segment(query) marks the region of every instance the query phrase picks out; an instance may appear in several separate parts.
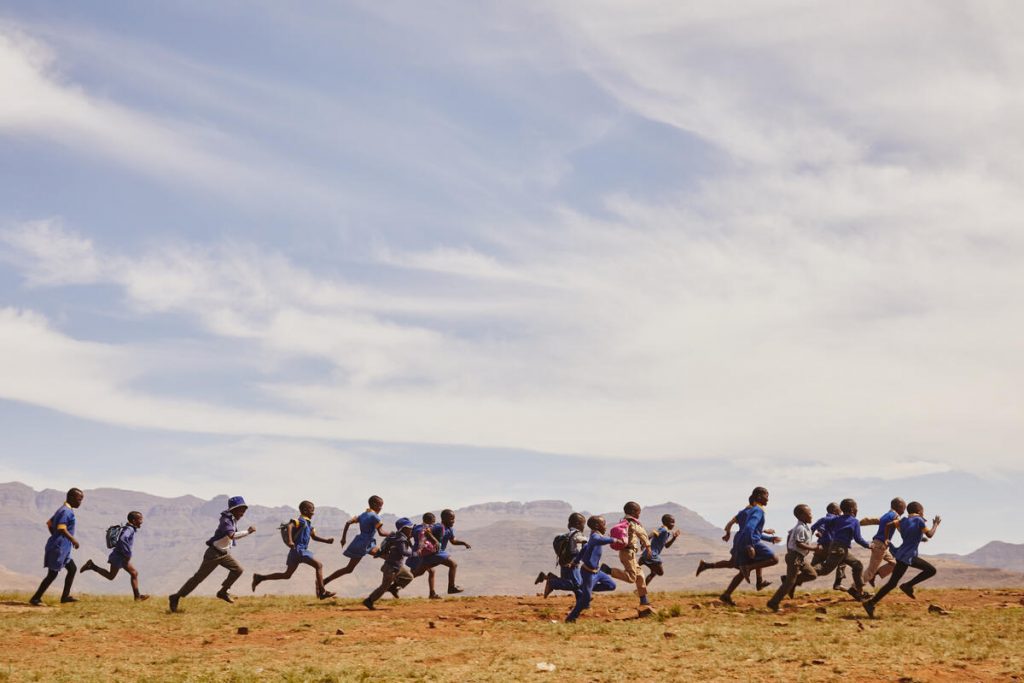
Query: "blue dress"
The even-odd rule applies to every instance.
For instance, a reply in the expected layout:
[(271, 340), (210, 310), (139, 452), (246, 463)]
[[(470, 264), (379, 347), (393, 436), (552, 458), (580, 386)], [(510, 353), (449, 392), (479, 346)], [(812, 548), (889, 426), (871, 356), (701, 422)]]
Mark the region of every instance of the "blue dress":
[(380, 516), (372, 510), (367, 510), (359, 515), (358, 522), (360, 530), (343, 552), (343, 555), (352, 559), (362, 558), (376, 546), (376, 537), (377, 527), (381, 522)]
[(651, 546), (650, 551), (644, 550), (639, 560), (640, 565), (650, 566), (654, 564), (661, 564), (660, 552), (664, 550), (665, 545), (671, 536), (671, 532), (666, 527), (662, 526), (656, 530), (655, 534), (651, 536), (650, 541)]
[[(736, 536), (734, 550), (734, 558), (739, 566), (756, 563), (773, 558), (775, 554), (772, 548), (762, 540), (763, 536), (763, 529), (765, 521), (763, 508), (759, 506), (753, 506), (747, 510), (741, 529)], [(754, 557), (750, 558), (747, 554), (746, 549), (752, 546), (755, 551)]]
[(313, 529), (311, 522), (307, 517), (300, 517), (296, 522), (296, 527), (293, 533), (293, 539), (294, 545), (289, 551), (287, 562), (289, 564), (297, 564), (304, 559), (313, 559), (313, 554), (308, 548), (310, 542)]
[(902, 544), (892, 552), (895, 560), (901, 564), (911, 565), (919, 553), (919, 546), (922, 540), (923, 532), (927, 525), (926, 519), (919, 516), (910, 516), (901, 520), (899, 527)]
[(76, 519), (75, 514), (70, 506), (63, 504), (48, 521), (48, 526), (50, 530), (50, 535), (45, 546), (44, 557), (44, 567), (52, 571), (59, 571), (67, 565), (71, 558), (72, 545), (70, 540), (59, 531), (58, 527), (64, 526), (71, 535), (75, 535)]

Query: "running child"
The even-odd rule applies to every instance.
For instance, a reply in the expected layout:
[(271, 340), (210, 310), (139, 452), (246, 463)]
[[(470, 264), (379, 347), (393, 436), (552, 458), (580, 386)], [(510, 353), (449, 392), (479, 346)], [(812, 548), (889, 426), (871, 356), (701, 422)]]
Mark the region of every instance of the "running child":
[(311, 540), (332, 545), (335, 539), (318, 536), (312, 524), (312, 518), (315, 513), (315, 505), (309, 501), (302, 501), (299, 506), (300, 515), (298, 519), (290, 520), (282, 533), (287, 536), (286, 544), (289, 548), (285, 571), (266, 575), (254, 574), (251, 586), (253, 593), (262, 581), (289, 580), (300, 564), (307, 564), (315, 569), (315, 594), (322, 600), (334, 597), (335, 593), (325, 590), (323, 577), (322, 564), (314, 558), (309, 546)]
[(606, 527), (605, 519), (600, 516), (592, 516), (587, 521), (587, 525), (591, 532), (590, 537), (574, 558), (573, 565), (580, 569), (580, 584), (575, 593), (576, 603), (565, 619), (565, 623), (574, 623), (584, 610), (589, 609), (595, 582), (599, 574), (606, 573), (602, 569), (601, 557), (603, 546), (610, 544), (615, 539), (605, 535)]
[(413, 575), (409, 569), (404, 563), (412, 554), (413, 525), (410, 519), (405, 516), (396, 520), (396, 531), (388, 536), (382, 544), (381, 554), (385, 560), (381, 568), (382, 578), (381, 584), (362, 602), (367, 609), (376, 610), (374, 603), (386, 592), (391, 592), (397, 599), (399, 590), (405, 587), (412, 581)]
[(791, 599), (796, 586), (800, 583), (812, 580), (817, 576), (807, 560), (808, 554), (814, 551), (817, 546), (814, 542), (814, 535), (809, 525), (813, 519), (812, 512), (808, 504), (797, 505), (793, 512), (798, 521), (796, 525), (789, 531), (787, 538), (787, 549), (786, 560), (787, 572), (784, 580), (773, 596), (767, 603), (768, 607), (774, 611), (779, 611), (781, 600), (788, 595)]
[[(875, 596), (863, 603), (866, 612), (873, 618), (876, 605), (898, 584), (900, 589), (912, 599), (916, 599), (913, 587), (934, 576), (937, 572), (934, 566), (919, 556), (919, 546), (923, 539), (933, 537), (941, 522), (941, 516), (935, 516), (932, 527), (928, 527), (924, 515), (924, 509), (921, 503), (915, 501), (906, 506), (908, 517), (901, 520), (893, 520), (888, 524), (887, 537), (891, 538), (892, 532), (898, 528), (903, 541), (901, 546), (894, 551), (896, 566), (885, 585), (879, 590)], [(909, 581), (899, 584), (900, 580), (909, 568), (919, 569), (919, 574)]]
[(661, 519), (662, 524), (650, 538), (650, 549), (643, 552), (639, 560), (640, 565), (648, 567), (651, 571), (645, 580), (648, 586), (654, 577), (664, 575), (663, 563), (659, 553), (672, 546), (681, 533), (680, 529), (675, 529), (675, 518), (670, 514), (664, 514)]
[(641, 508), (637, 502), (629, 501), (623, 507), (624, 516), (612, 531), (611, 536), (617, 540), (614, 546), (619, 545), (618, 553), (622, 568), (611, 568), (606, 565), (601, 565), (600, 570), (610, 575), (615, 579), (636, 584), (641, 614), (649, 614), (651, 610), (645, 578), (637, 562), (637, 554), (641, 550), (649, 552), (651, 547), (649, 538), (639, 519)]
[(888, 536), (890, 524), (901, 517), (906, 510), (907, 504), (902, 498), (896, 497), (891, 502), (889, 510), (876, 520), (861, 520), (861, 524), (877, 523), (878, 529), (870, 542), (871, 556), (862, 581), (874, 587), (876, 578), (885, 578), (894, 570), (896, 562), (890, 551), (890, 542)]
[(109, 569), (105, 569), (97, 565), (90, 559), (82, 566), (82, 571), (93, 571), (105, 578), (112, 581), (123, 568), (129, 576), (135, 601), (143, 601), (149, 599), (149, 595), (141, 594), (139, 589), (138, 572), (131, 563), (135, 534), (141, 528), (143, 521), (143, 514), (138, 511), (132, 511), (127, 514), (127, 525), (122, 526), (115, 545), (108, 557)]
[(769, 491), (763, 487), (756, 487), (752, 492), (750, 498), (753, 502), (751, 507), (747, 509), (741, 526), (736, 536), (733, 555), (738, 571), (723, 594), (719, 596), (719, 600), (728, 605), (735, 605), (731, 595), (743, 580), (747, 579), (750, 572), (769, 567), (779, 563), (772, 548), (765, 542), (778, 543), (782, 539), (771, 534), (771, 530), (764, 530), (765, 517), (764, 508), (769, 502)]
[(821, 564), (812, 565), (818, 576), (829, 574), (838, 567), (844, 564), (850, 567), (853, 575), (854, 586), (847, 591), (855, 599), (861, 601), (865, 598), (863, 591), (863, 564), (849, 553), (853, 541), (867, 549), (870, 545), (861, 535), (860, 523), (857, 517), (858, 507), (854, 499), (849, 498), (841, 500), (840, 507), (842, 515), (830, 521), (827, 527), (832, 539)]
[[(581, 576), (579, 566), (574, 564), (575, 558), (583, 544), (587, 541), (584, 531), (586, 521), (582, 514), (573, 512), (568, 519), (568, 532), (555, 538), (553, 544), (556, 554), (556, 561), (560, 568), (560, 575), (540, 572), (534, 584), (545, 583), (543, 594), (546, 599), (554, 589), (575, 592), (581, 584)], [(599, 571), (593, 583), (593, 592), (613, 591), (616, 587), (615, 581), (608, 575)]]
[(446, 509), (440, 513), (441, 522), (430, 527), (431, 534), (438, 543), (438, 550), (434, 553), (421, 557), (413, 574), (414, 578), (437, 566), (445, 566), (449, 568), (447, 594), (454, 594), (462, 593), (464, 589), (456, 584), (456, 575), (458, 564), (450, 555), (447, 549), (449, 545), (465, 547), (468, 551), (472, 545), (456, 538), (454, 527), (456, 516), (454, 510)]
[(177, 612), (180, 600), (188, 595), (219, 566), (223, 566), (229, 572), (215, 596), (231, 605), (234, 601), (228, 590), (243, 573), (243, 566), (229, 553), (237, 540), (252, 534), (256, 531), (256, 527), (250, 525), (247, 530), (238, 530), (237, 523), (245, 514), (248, 506), (242, 496), (235, 496), (228, 499), (228, 508), (221, 513), (218, 526), (213, 535), (206, 543), (207, 547), (200, 566), (192, 577), (175, 593), (168, 596), (170, 612)]
[[(416, 572), (418, 565), (422, 558), (436, 553), (439, 547), (439, 543), (430, 530), (436, 523), (436, 516), (431, 512), (425, 512), (422, 517), (422, 523), (413, 525), (412, 534), (412, 554), (406, 561), (406, 565), (412, 572)], [(429, 599), (442, 599), (435, 589), (435, 580), (436, 570), (434, 566), (429, 566), (426, 571), (428, 578)], [(418, 576), (422, 573), (413, 573), (413, 577)]]
[(353, 517), (345, 523), (341, 538), (340, 544), (345, 545), (349, 527), (354, 524), (358, 524), (359, 532), (345, 549), (342, 554), (349, 559), (348, 564), (332, 573), (323, 580), (324, 585), (334, 580), (352, 572), (366, 554), (376, 555), (376, 533), (383, 537), (389, 535), (383, 529), (380, 515), (384, 502), (381, 497), (375, 495), (368, 498), (368, 508), (361, 514)]
[(64, 586), (60, 603), (77, 603), (77, 599), (71, 596), (71, 590), (78, 569), (71, 556), (72, 549), (78, 549), (80, 545), (74, 536), (76, 525), (75, 509), (79, 508), (84, 499), (84, 492), (78, 488), (72, 488), (67, 492), (65, 501), (57, 511), (46, 522), (49, 534), (44, 550), (44, 566), (47, 570), (47, 574), (30, 600), (30, 604), (37, 606), (42, 605), (42, 597), (62, 569), (66, 571)]
[[(810, 529), (818, 535), (818, 546), (812, 555), (811, 564), (820, 566), (824, 561), (827, 555), (828, 548), (832, 541), (832, 535), (830, 530), (831, 522), (842, 514), (837, 502), (829, 502), (826, 508), (826, 515), (814, 522)], [(835, 570), (835, 576), (833, 584), (833, 590), (845, 590), (841, 585), (845, 577), (845, 565), (840, 564)]]
[[(724, 529), (723, 541), (728, 542), (731, 538), (733, 542), (730, 551), (730, 559), (713, 562), (699, 561), (695, 575), (698, 576), (708, 569), (739, 569), (741, 553), (750, 559), (755, 550), (751, 547), (739, 547), (739, 536), (732, 536), (731, 527), (738, 524), (742, 529), (751, 510), (755, 505), (755, 495), (749, 495), (747, 507), (741, 510), (729, 520)], [(763, 580), (762, 569), (755, 569), (757, 591), (771, 584), (771, 581)], [(770, 528), (766, 533), (775, 533)]]

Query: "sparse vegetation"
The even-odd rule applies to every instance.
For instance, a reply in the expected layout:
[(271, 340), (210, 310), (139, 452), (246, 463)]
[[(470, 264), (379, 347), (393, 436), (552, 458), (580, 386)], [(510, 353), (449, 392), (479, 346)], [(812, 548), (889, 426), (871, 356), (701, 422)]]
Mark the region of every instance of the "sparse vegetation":
[[(244, 598), (233, 608), (212, 599), (190, 598), (183, 613), (172, 616), (158, 599), (139, 605), (126, 598), (85, 596), (77, 605), (33, 609), (18, 603), (27, 596), (2, 596), (0, 627), (0, 681), (142, 680), (217, 683), (260, 681), (322, 682), (364, 680), (513, 680), (549, 676), (553, 680), (719, 680), (747, 678), (753, 665), (768, 679), (823, 680), (834, 678), (904, 680), (1004, 680), (1024, 677), (1024, 591), (925, 590), (917, 603), (899, 598), (882, 603), (877, 620), (866, 619), (858, 605), (834, 593), (811, 594), (796, 602), (803, 606), (780, 615), (764, 610), (764, 597), (742, 594), (739, 608), (723, 608), (709, 594), (654, 594), (659, 608), (654, 618), (638, 619), (632, 594), (602, 595), (576, 626), (560, 623), (572, 599), (491, 597), (431, 601), (420, 599), (384, 600), (378, 612), (368, 612), (355, 599), (315, 604), (301, 597)], [(946, 616), (928, 613), (930, 601), (951, 611)], [(539, 661), (557, 665), (555, 674), (536, 671)], [(404, 669), (383, 663), (406, 661)]]

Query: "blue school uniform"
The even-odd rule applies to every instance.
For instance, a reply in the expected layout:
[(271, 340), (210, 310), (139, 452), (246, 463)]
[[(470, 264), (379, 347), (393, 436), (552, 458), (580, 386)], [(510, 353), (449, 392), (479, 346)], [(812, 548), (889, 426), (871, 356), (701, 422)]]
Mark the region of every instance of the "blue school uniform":
[(844, 515), (834, 518), (828, 526), (830, 532), (832, 537), (832, 542), (849, 549), (854, 541), (866, 549), (871, 545), (861, 536), (861, 529), (859, 521), (854, 515)]
[(660, 555), (671, 536), (671, 532), (665, 527), (661, 525), (650, 538), (650, 550), (644, 550), (639, 560), (639, 564), (649, 566), (662, 563)]
[(589, 608), (592, 594), (596, 589), (596, 584), (600, 581), (605, 585), (611, 582), (612, 587), (604, 590), (614, 590), (614, 583), (608, 575), (599, 571), (603, 546), (614, 542), (611, 537), (602, 535), (594, 531), (576, 556), (573, 563), (580, 566), (580, 577), (579, 586), (575, 592), (576, 602), (566, 619), (567, 622), (575, 621), (582, 611)]
[(233, 537), (237, 532), (237, 527), (236, 520), (233, 514), (230, 510), (226, 510), (221, 513), (217, 528), (211, 538), (207, 540), (206, 544), (213, 548), (213, 543), (223, 538), (230, 536), (232, 537), (231, 545), (234, 546), (235, 544)]
[(892, 552), (895, 560), (903, 564), (911, 565), (919, 553), (919, 546), (922, 540), (924, 531), (927, 525), (926, 520), (920, 516), (910, 516), (900, 521), (899, 529), (902, 540), (902, 544)]
[(306, 517), (302, 516), (296, 520), (296, 526), (292, 533), (294, 546), (290, 548), (287, 560), (288, 564), (296, 564), (300, 562), (304, 559), (313, 559), (313, 554), (309, 549), (312, 534), (314, 530), (310, 519)]
[(367, 510), (359, 515), (358, 520), (360, 531), (350, 543), (347, 548), (343, 551), (343, 555), (352, 559), (361, 558), (370, 552), (376, 545), (376, 537), (377, 527), (381, 522), (381, 518), (377, 513), (372, 510)]
[(899, 517), (898, 513), (890, 509), (888, 512), (882, 515), (879, 519), (878, 529), (872, 539), (872, 540), (884, 542), (889, 539), (886, 538), (888, 524), (890, 523)]
[[(762, 507), (755, 505), (748, 509), (742, 526), (736, 537), (736, 545), (740, 550), (734, 557), (739, 565), (757, 563), (773, 558), (775, 554), (773, 549), (764, 541), (763, 529), (765, 521), (764, 511)], [(753, 559), (748, 556), (746, 548), (753, 546), (755, 553)]]
[(838, 518), (838, 515), (828, 513), (823, 517), (816, 521), (811, 527), (812, 532), (821, 532), (819, 536), (819, 544), (826, 547), (832, 542), (833, 538), (832, 539), (831, 525), (834, 520)]
[(73, 509), (65, 502), (51, 517), (46, 523), (51, 533), (46, 543), (44, 553), (44, 567), (52, 571), (59, 571), (67, 565), (71, 558), (72, 545), (70, 540), (59, 531), (64, 528), (74, 537), (76, 525), (76, 519)]
[(441, 523), (436, 523), (430, 527), (431, 533), (438, 542), (438, 549), (435, 553), (420, 558), (419, 565), (421, 568), (425, 567), (430, 568), (441, 564), (450, 557), (447, 547), (450, 541), (454, 539), (455, 537), (453, 528), (446, 527)]
[(123, 527), (121, 532), (115, 545), (108, 557), (108, 562), (112, 568), (124, 569), (128, 564), (132, 555), (136, 528), (130, 524)]
[(411, 570), (415, 571), (421, 558), (419, 554), (423, 532), (425, 525), (421, 523), (413, 525), (411, 548), (411, 555), (404, 561)]

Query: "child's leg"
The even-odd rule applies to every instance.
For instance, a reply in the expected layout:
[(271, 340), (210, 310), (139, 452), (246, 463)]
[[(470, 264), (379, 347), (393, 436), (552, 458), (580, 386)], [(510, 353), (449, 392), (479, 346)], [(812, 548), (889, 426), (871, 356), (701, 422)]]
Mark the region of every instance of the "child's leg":
[(588, 609), (590, 605), (595, 575), (588, 572), (583, 572), (581, 579), (581, 586), (575, 591), (576, 602), (573, 608), (567, 616), (565, 621), (568, 623), (574, 622), (584, 610)]
[(782, 600), (792, 589), (796, 585), (798, 573), (800, 568), (798, 565), (799, 560), (795, 557), (791, 555), (787, 555), (787, 572), (784, 580), (775, 593), (769, 600), (767, 604), (770, 609), (777, 610)]
[(436, 586), (435, 582), (436, 576), (436, 571), (432, 566), (428, 571), (428, 582), (429, 596), (434, 597), (439, 597), (436, 591)]
[(892, 590), (897, 586), (901, 578), (903, 577), (909, 566), (898, 562), (894, 570), (890, 575), (887, 583), (881, 587), (873, 597), (867, 601), (873, 605), (879, 602)]
[(119, 568), (111, 564), (109, 569), (105, 569), (97, 565), (90, 560), (88, 560), (82, 569), (83, 572), (91, 570), (108, 580), (113, 580), (119, 572)]
[(452, 594), (463, 592), (461, 588), (456, 585), (456, 574), (458, 565), (454, 560), (449, 557), (441, 563), (449, 568), (447, 593)]
[(71, 601), (71, 591), (74, 580), (77, 573), (77, 567), (73, 560), (69, 559), (65, 567), (66, 575), (61, 600), (62, 602)]
[(857, 559), (847, 552), (846, 556), (843, 561), (843, 563), (849, 566), (853, 575), (853, 581), (854, 585), (853, 589), (857, 594), (861, 594), (863, 591), (863, 564)]
[(645, 579), (648, 586), (655, 576), (662, 576), (664, 573), (663, 567), (661, 563), (652, 563), (650, 566), (651, 572)]
[(716, 569), (735, 568), (734, 560), (730, 559), (728, 560), (724, 560), (711, 563), (701, 560), (696, 571), (696, 575), (699, 576), (704, 571), (711, 569)]
[(731, 597), (732, 594), (744, 579), (744, 575), (742, 571), (737, 571), (736, 575), (732, 579), (726, 590), (720, 597), (722, 601), (728, 604), (734, 604)]
[(905, 584), (908, 588), (912, 588), (918, 584), (933, 577), (937, 572), (934, 566), (920, 557), (915, 557), (910, 566), (921, 571), (916, 576)]
[(324, 586), (334, 580), (352, 572), (362, 559), (360, 556), (356, 558), (350, 558), (348, 564), (323, 579)]
[(47, 574), (41, 582), (36, 592), (30, 600), (34, 604), (39, 603), (46, 591), (56, 578), (59, 572), (55, 570), (48, 570)]
[(317, 560), (310, 557), (302, 556), (299, 561), (299, 562), (312, 567), (315, 571), (315, 591), (317, 596), (319, 597), (323, 595), (325, 591), (322, 568), (322, 564)]
[(133, 593), (134, 598), (137, 600), (143, 600), (148, 599), (149, 595), (143, 596), (141, 593), (139, 587), (138, 572), (130, 562), (125, 564), (125, 570), (130, 577), (130, 583)]
[(617, 585), (612, 577), (603, 572), (597, 572), (594, 577), (592, 592), (606, 592), (616, 590)]
[(298, 567), (299, 561), (292, 561), (290, 557), (285, 571), (269, 574), (254, 574), (253, 581), (253, 588), (265, 581), (282, 580), (290, 579)]

